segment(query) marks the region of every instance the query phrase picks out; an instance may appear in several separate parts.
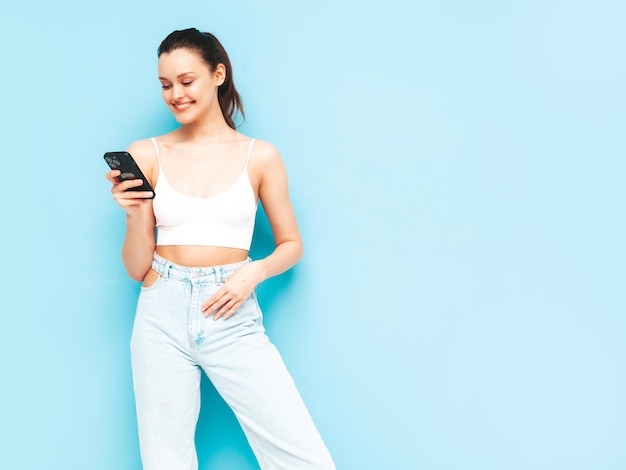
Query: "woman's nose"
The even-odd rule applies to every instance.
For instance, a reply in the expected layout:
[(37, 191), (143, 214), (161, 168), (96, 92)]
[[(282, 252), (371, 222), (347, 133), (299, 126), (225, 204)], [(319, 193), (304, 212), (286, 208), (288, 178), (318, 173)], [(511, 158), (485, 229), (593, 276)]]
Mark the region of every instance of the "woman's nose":
[(179, 86), (175, 85), (173, 87), (173, 97), (175, 98), (179, 98), (183, 96), (184, 96), (184, 91), (182, 86), (178, 85)]

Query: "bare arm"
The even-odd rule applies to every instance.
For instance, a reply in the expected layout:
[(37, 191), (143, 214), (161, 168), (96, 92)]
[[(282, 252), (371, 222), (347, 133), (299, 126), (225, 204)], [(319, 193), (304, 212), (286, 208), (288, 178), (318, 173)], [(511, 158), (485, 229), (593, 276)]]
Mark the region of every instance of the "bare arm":
[(292, 204), (289, 195), (287, 174), (282, 160), (277, 150), (267, 143), (263, 143), (266, 148), (262, 148), (260, 162), (262, 170), (259, 185), (259, 197), (271, 227), (276, 247), (270, 255), (255, 262), (259, 264), (261, 277), (259, 282), (282, 273), (296, 264), (303, 254), (303, 245)]
[(128, 275), (137, 281), (142, 281), (150, 268), (156, 243), (155, 238), (154, 217), (152, 211), (152, 204), (150, 200), (150, 203), (141, 205), (141, 209), (138, 214), (134, 215), (127, 214), (126, 221), (126, 234), (122, 249), (122, 258)]
[(302, 256), (303, 246), (294, 211), (289, 196), (287, 174), (279, 153), (272, 145), (259, 141), (259, 148), (255, 149), (253, 170), (257, 184), (259, 197), (271, 226), (276, 246), (272, 253), (266, 257), (243, 266), (236, 271), (220, 290), (203, 304), (203, 310), (207, 316), (214, 312), (214, 319), (231, 317), (258, 284), (291, 268)]
[[(141, 180), (129, 180), (119, 183), (116, 178), (119, 174), (119, 170), (107, 172), (106, 177), (113, 185), (111, 191), (114, 199), (126, 211), (126, 232), (122, 250), (122, 258), (129, 276), (138, 281), (142, 281), (150, 266), (156, 242), (155, 235), (155, 222), (151, 199), (144, 199), (151, 194), (140, 192), (126, 192), (128, 188), (141, 185)], [(148, 141), (141, 141), (131, 144), (128, 151), (134, 158), (154, 188), (154, 175), (156, 170), (151, 152), (152, 148)]]

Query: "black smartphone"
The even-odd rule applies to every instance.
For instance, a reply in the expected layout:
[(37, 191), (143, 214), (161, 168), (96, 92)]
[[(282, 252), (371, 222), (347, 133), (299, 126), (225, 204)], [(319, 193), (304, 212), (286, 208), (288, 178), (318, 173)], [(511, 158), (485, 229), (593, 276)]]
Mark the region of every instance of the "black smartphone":
[(103, 155), (106, 162), (112, 170), (120, 170), (121, 174), (117, 178), (119, 182), (130, 179), (141, 179), (144, 183), (140, 186), (129, 188), (128, 191), (151, 191), (153, 196), (149, 199), (153, 199), (155, 194), (154, 190), (131, 155), (127, 152), (123, 151), (117, 152), (108, 152)]

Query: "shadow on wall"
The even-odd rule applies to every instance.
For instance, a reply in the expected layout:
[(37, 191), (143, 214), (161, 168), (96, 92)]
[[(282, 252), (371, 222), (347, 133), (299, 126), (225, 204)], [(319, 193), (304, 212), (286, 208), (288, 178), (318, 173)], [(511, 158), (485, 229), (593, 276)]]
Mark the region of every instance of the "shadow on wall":
[(201, 383), (201, 400), (202, 404), (196, 434), (196, 445), (198, 454), (199, 468), (220, 468), (257, 469), (258, 465), (244, 434), (233, 413), (204, 374)]

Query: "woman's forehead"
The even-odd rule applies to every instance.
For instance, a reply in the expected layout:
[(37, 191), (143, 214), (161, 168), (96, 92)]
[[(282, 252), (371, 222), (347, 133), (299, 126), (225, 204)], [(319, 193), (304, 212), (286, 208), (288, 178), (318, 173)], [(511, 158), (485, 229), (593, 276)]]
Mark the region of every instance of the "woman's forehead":
[(177, 75), (181, 73), (191, 72), (198, 73), (207, 68), (199, 53), (193, 50), (187, 49), (175, 49), (173, 51), (161, 54), (158, 61), (158, 67), (159, 73), (174, 73)]

